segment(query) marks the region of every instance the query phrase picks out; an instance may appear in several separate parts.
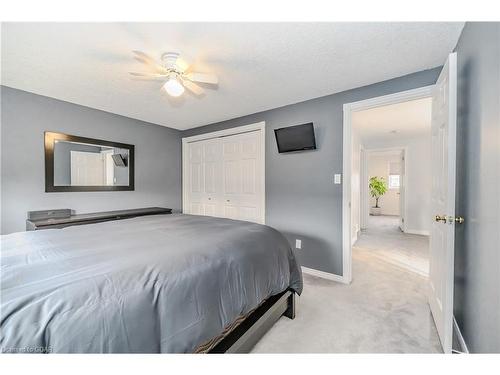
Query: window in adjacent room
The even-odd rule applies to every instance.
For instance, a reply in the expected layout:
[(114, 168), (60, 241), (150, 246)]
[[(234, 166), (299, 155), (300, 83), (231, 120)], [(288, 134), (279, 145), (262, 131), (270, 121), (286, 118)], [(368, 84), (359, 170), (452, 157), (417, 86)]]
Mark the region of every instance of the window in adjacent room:
[(398, 162), (390, 162), (389, 165), (389, 169), (388, 188), (391, 189), (399, 189), (400, 187), (400, 163)]
[(392, 174), (390, 176), (389, 174), (388, 185), (389, 189), (399, 189), (400, 185), (400, 175)]

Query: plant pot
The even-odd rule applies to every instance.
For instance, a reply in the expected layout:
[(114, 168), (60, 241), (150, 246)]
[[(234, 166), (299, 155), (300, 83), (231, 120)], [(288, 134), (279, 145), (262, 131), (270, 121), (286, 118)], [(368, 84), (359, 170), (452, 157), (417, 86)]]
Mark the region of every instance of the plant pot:
[(370, 214), (373, 216), (377, 216), (381, 215), (381, 208), (379, 207), (371, 207), (370, 210)]

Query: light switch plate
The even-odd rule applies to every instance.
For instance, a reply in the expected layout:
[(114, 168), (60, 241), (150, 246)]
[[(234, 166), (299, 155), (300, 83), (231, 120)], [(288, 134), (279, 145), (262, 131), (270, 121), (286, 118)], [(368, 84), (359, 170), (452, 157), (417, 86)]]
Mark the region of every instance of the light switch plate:
[(341, 174), (334, 174), (334, 184), (341, 184)]
[(301, 241), (300, 239), (296, 239), (296, 243), (295, 248), (297, 249), (301, 249)]

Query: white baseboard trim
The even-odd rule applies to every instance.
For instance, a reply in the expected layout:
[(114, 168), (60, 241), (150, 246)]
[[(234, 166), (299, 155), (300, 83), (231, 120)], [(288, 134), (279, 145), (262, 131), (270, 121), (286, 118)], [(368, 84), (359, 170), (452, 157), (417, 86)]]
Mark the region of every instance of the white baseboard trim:
[(469, 351), (464, 339), (461, 333), (460, 329), (456, 320), (454, 316), (453, 317), (453, 329), (455, 336), (456, 334), (458, 344), (460, 345), (460, 353), (467, 354), (469, 354)]
[(409, 234), (422, 235), (429, 236), (430, 234), (430, 232), (426, 230), (422, 230), (406, 229), (405, 233)]
[(349, 284), (344, 278), (344, 277), (339, 275), (322, 271), (302, 266), (302, 272), (310, 275), (338, 282), (345, 284)]

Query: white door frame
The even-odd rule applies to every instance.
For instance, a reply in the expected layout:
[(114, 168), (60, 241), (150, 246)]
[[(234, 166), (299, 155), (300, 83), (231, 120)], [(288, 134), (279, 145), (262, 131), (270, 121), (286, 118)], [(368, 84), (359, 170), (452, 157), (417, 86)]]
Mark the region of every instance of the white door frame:
[(354, 102), (343, 104), (343, 167), (342, 208), (342, 229), (343, 274), (342, 278), (345, 283), (350, 283), (352, 280), (352, 249), (351, 218), (351, 164), (352, 142), (352, 113), (355, 112), (383, 106), (400, 103), (412, 100), (427, 98), (432, 96), (434, 85), (431, 85), (414, 89)]
[(187, 193), (188, 169), (189, 171), (188, 158), (188, 149), (187, 144), (198, 141), (229, 136), (256, 131), (260, 131), (261, 141), (261, 145), (260, 149), (261, 155), (261, 189), (262, 193), (261, 202), (261, 222), (265, 224), (265, 152), (266, 145), (265, 138), (265, 121), (260, 122), (243, 126), (239, 126), (213, 132), (205, 133), (193, 136), (182, 138), (182, 209), (187, 206), (188, 202)]
[[(368, 185), (369, 179), (368, 171), (369, 167), (368, 159), (368, 155), (372, 153), (390, 151), (400, 151), (404, 152), (404, 158), (405, 174), (403, 184), (406, 189), (408, 179), (407, 174), (408, 164), (407, 160), (408, 150), (408, 146), (394, 146), (396, 147), (378, 148), (364, 148), (364, 158), (366, 159), (364, 164), (366, 169), (364, 177), (366, 179), (361, 182), (367, 186)], [(369, 216), (370, 206), (369, 191), (366, 190), (366, 204), (362, 206), (362, 210), (361, 214), (364, 218), (365, 222), (367, 222)], [(407, 209), (407, 196), (408, 195), (404, 194), (403, 209), (404, 214), (406, 215)], [(407, 229), (407, 220), (405, 219), (403, 223), (404, 233)], [(402, 212), (398, 213), (401, 217)], [(362, 200), (360, 198), (360, 203)]]
[(360, 147), (360, 195), (359, 199), (360, 205), (360, 222), (359, 231), (366, 229), (367, 225), (368, 217), (368, 211), (364, 212), (369, 209), (369, 202), (368, 179), (369, 181), (368, 170), (367, 156), (368, 150), (362, 144)]

